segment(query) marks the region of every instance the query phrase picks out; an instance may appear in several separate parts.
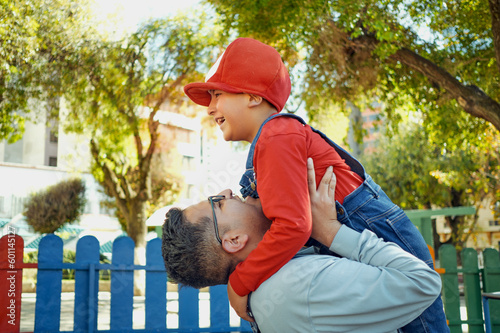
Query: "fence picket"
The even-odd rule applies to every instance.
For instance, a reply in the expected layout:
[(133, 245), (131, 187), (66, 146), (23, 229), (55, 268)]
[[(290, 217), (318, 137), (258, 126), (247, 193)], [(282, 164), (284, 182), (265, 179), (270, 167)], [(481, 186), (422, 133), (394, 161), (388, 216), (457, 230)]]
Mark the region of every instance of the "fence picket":
[(178, 295), (179, 301), (179, 327), (185, 329), (199, 329), (199, 290), (195, 289), (195, 288), (179, 285)]
[[(111, 271), (111, 302), (110, 325), (110, 330), (115, 330), (132, 329), (133, 300), (134, 290), (134, 271), (126, 268), (134, 265), (134, 249), (135, 245), (132, 239), (126, 236), (117, 238), (113, 243), (112, 262), (115, 269)], [(120, 267), (125, 268), (124, 270), (120, 270)]]
[(99, 241), (93, 236), (84, 236), (78, 241), (76, 249), (75, 271), (75, 295), (74, 318), (74, 331), (92, 332), (97, 330), (98, 289), (98, 283), (99, 275), (96, 267), (99, 263)]
[(482, 314), (482, 305), (480, 281), (478, 262), (478, 255), (476, 250), (471, 248), (464, 248), (461, 253), (463, 267), (464, 283), (464, 295), (467, 308), (467, 319), (469, 326), (469, 333), (484, 333), (484, 330)]
[(210, 319), (211, 327), (216, 329), (225, 330), (230, 328), (229, 315), (229, 303), (227, 295), (227, 286), (215, 286), (210, 288)]
[[(147, 330), (160, 329), (166, 329), (166, 324), (167, 312), (166, 308), (167, 278), (165, 271), (157, 270), (147, 270), (146, 275), (145, 313), (145, 327)], [(146, 250), (146, 266), (152, 268), (163, 268), (164, 264), (161, 252), (161, 239), (155, 238), (148, 242)]]
[[(483, 251), (484, 265), (483, 284), (484, 282), (483, 288), (484, 292), (493, 292), (500, 291), (500, 260), (499, 251), (490, 248)], [(492, 332), (500, 332), (500, 301), (496, 300), (490, 299), (489, 303), (490, 317), (492, 325)]]
[(439, 250), (439, 255), (441, 267), (445, 269), (445, 272), (442, 276), (442, 296), (449, 328), (451, 333), (462, 333), (460, 310), (460, 301), (459, 286), (457, 272), (457, 264), (456, 249), (451, 245), (448, 244), (440, 246)]
[[(35, 308), (35, 332), (58, 332), (60, 327), (61, 309), (62, 269), (75, 269), (75, 291), (74, 332), (97, 332), (97, 314), (99, 269), (108, 269), (112, 270), (111, 297), (111, 307), (113, 326), (107, 332), (127, 331), (134, 332), (156, 331), (163, 332), (251, 332), (249, 324), (242, 320), (239, 327), (231, 327), (229, 317), (229, 303), (227, 299), (226, 286), (209, 287), (210, 297), (210, 328), (200, 328), (199, 290), (188, 287), (179, 286), (179, 328), (166, 328), (167, 278), (164, 270), (160, 239), (155, 239), (147, 243), (146, 266), (135, 266), (133, 262), (134, 244), (130, 238), (117, 239), (113, 247), (113, 264), (99, 264), (99, 243), (94, 236), (84, 236), (77, 244), (76, 263), (62, 263), (63, 253), (63, 241), (57, 236), (50, 234), (42, 239), (39, 246), (37, 293)], [(462, 251), (463, 268), (457, 267), (456, 250), (452, 245), (443, 245), (439, 250), (443, 284), (443, 299), (451, 333), (462, 332), (462, 324), (469, 324), (469, 333), (484, 332), (481, 296), (481, 277), (484, 292), (500, 291), (500, 258), (497, 250), (487, 249), (483, 251), (484, 269), (478, 267), (478, 254), (476, 250), (469, 248)], [(132, 330), (133, 298), (133, 270), (146, 270), (146, 280), (146, 328), (142, 330)], [(490, 300), (490, 313), (494, 332), (500, 331), (500, 301)], [(468, 320), (460, 318), (460, 298), (458, 276), (461, 272), (464, 277), (464, 289)], [(16, 257), (16, 269), (27, 268), (36, 268), (36, 264), (24, 264), (21, 259), (23, 247), (22, 237), (16, 236)], [(4, 258), (8, 257), (2, 244), (6, 241), (5, 235), (0, 242), (0, 255)], [(20, 329), (5, 328), (0, 325), (0, 332), (18, 332)], [(7, 267), (5, 261), (0, 260), (0, 274)], [(4, 295), (6, 287), (5, 283), (0, 283), (0, 295)]]
[(37, 285), (36, 291), (35, 318), (35, 331), (45, 332), (59, 331), (60, 323), (61, 296), (62, 284), (62, 272), (63, 250), (63, 240), (54, 234), (50, 234), (41, 239), (39, 245), (38, 262)]

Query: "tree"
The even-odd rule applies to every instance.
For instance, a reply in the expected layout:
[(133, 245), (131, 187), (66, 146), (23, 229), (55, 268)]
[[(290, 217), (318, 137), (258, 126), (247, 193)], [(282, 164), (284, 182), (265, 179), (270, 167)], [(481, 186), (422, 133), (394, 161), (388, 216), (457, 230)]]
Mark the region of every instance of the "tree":
[(86, 204), (85, 193), (85, 185), (83, 181), (75, 178), (63, 181), (59, 183), (49, 187), (45, 190), (31, 195), (25, 206), (25, 210), (24, 214), (28, 223), (36, 232), (45, 233), (52, 233), (66, 223), (70, 223), (76, 221), (82, 214)]
[[(480, 136), (479, 144), (473, 145), (467, 140), (462, 140), (461, 144), (453, 147), (436, 144), (420, 125), (413, 124), (401, 130), (399, 134), (383, 140), (375, 153), (364, 155), (363, 160), (366, 169), (393, 201), (405, 209), (429, 209), (435, 207), (453, 207), (475, 205), (477, 210), (486, 203), (492, 204), (490, 208), (494, 210), (494, 205), (500, 198), (500, 143), (494, 129), (491, 125), (489, 130)], [(451, 236), (446, 242), (454, 245), (458, 250), (462, 249), (467, 240), (477, 232), (477, 215), (470, 217), (447, 217), (446, 222), (451, 230)]]
[(172, 111), (179, 110), (185, 100), (181, 88), (188, 80), (199, 79), (198, 67), (204, 70), (203, 63), (212, 61), (215, 53), (213, 47), (218, 44), (217, 38), (208, 38), (203, 35), (205, 26), (193, 18), (169, 18), (144, 23), (136, 32), (119, 41), (88, 40), (80, 46), (78, 54), (70, 58), (64, 66), (58, 69), (61, 85), (60, 94), (65, 98), (69, 110), (64, 125), (66, 131), (89, 135), (92, 160), (92, 174), (114, 201), (119, 216), (125, 221), (127, 234), (134, 240), (139, 261), (146, 244), (146, 207), (153, 197), (152, 179), (153, 159), (156, 152), (159, 135), (157, 114), (163, 107)]
[(271, 0), (248, 3), (241, 0), (208, 0), (220, 14), (227, 27), (235, 28), (241, 36), (250, 35), (275, 45), (292, 66), (296, 63), (299, 50), (305, 53), (307, 67), (303, 78), (297, 77), (295, 83), (303, 82), (303, 97), (311, 117), (334, 102), (345, 107), (346, 100), (358, 104), (364, 101), (381, 100), (385, 106), (386, 117), (397, 124), (400, 117), (395, 111), (404, 106), (404, 110), (422, 110), (426, 116), (424, 121), (440, 129), (443, 138), (449, 137), (457, 129), (483, 133), (487, 121), (500, 131), (500, 4), (498, 0), (453, 0), (444, 2), (439, 0), (411, 1), (401, 0), (327, 1), (311, 0), (293, 1)]
[[(151, 164), (154, 166), (151, 171), (151, 196), (146, 205), (146, 215), (151, 216), (155, 211), (172, 203), (173, 203), (178, 196), (183, 186), (183, 181), (182, 176), (178, 173), (181, 168), (177, 162), (172, 160), (178, 160), (179, 156), (173, 156), (174, 154), (170, 151), (162, 151), (153, 155)], [(123, 229), (127, 231), (127, 221), (121, 211), (116, 209), (116, 201), (114, 197), (107, 196), (105, 200), (101, 202), (101, 206), (114, 210), (116, 216)]]
[(36, 116), (36, 109), (28, 101), (33, 100), (44, 101), (50, 114), (57, 113), (58, 108), (54, 106), (54, 80), (58, 78), (54, 75), (54, 66), (58, 66), (67, 57), (72, 54), (75, 47), (83, 40), (95, 32), (88, 19), (88, 8), (86, 0), (73, 1), (65, 0), (20, 0), (14, 1), (0, 0), (0, 140), (7, 139), (11, 144), (21, 137), (24, 131), (24, 123), (27, 118)]

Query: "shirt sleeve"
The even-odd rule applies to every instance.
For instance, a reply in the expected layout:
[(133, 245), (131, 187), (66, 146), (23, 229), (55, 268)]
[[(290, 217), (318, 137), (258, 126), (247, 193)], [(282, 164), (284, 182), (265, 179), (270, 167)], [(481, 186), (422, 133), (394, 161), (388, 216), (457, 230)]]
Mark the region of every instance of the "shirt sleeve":
[(322, 255), (305, 255), (294, 259), (260, 287), (251, 297), (251, 308), (261, 331), (272, 332), (393, 332), (417, 318), (439, 296), (441, 289), (441, 280), (439, 275), (422, 261), (401, 249), (396, 244), (384, 242), (367, 229), (361, 234), (343, 225), (332, 243), (331, 249), (341, 253), (348, 258), (339, 258)]
[(229, 279), (232, 287), (238, 295), (243, 296), (257, 289), (259, 285), (277, 271), (286, 263), (302, 248), (309, 238), (312, 230), (312, 222), (307, 182), (307, 161), (306, 136), (300, 133), (294, 134), (277, 134), (267, 135), (263, 131), (256, 147), (254, 158), (254, 165), (257, 181), (257, 188), (261, 201), (263, 212), (272, 222), (271, 227), (258, 245), (243, 262), (239, 263)]

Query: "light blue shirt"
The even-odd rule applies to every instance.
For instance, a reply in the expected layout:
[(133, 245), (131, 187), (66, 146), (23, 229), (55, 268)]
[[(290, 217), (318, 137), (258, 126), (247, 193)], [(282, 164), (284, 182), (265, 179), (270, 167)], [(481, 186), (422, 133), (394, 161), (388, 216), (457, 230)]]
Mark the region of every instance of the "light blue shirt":
[(385, 242), (367, 229), (360, 233), (342, 225), (329, 249), (344, 257), (340, 258), (326, 255), (319, 255), (311, 248), (302, 250), (288, 263), (261, 285), (250, 297), (250, 304), (253, 314), (262, 333), (275, 332), (283, 333), (296, 332), (361, 332), (374, 333), (393, 332), (414, 320), (437, 298), (441, 291), (441, 280), (439, 275), (422, 261), (403, 250), (395, 244)]

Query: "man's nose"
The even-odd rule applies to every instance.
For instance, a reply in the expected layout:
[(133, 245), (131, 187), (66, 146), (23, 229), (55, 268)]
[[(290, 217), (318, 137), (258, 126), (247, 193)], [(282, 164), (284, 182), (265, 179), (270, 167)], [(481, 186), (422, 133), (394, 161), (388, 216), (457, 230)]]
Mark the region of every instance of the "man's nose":
[(226, 199), (231, 199), (233, 197), (233, 193), (231, 189), (227, 189), (219, 193), (219, 195), (223, 195), (225, 198)]

